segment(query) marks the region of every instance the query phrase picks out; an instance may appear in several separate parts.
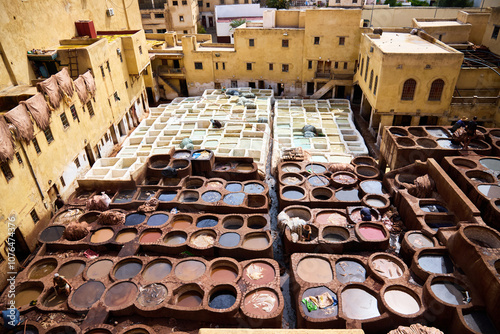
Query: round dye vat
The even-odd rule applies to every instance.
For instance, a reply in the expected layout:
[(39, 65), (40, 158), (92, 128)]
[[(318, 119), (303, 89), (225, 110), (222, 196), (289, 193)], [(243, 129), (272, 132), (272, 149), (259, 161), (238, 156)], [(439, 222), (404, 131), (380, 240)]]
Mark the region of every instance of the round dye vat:
[(203, 232), (192, 235), (191, 240), (190, 238), (190, 243), (197, 247), (202, 248), (206, 248), (210, 247), (214, 245), (215, 241), (216, 234), (214, 232), (210, 231), (205, 231), (207, 232)]
[(384, 191), (382, 186), (382, 182), (378, 181), (374, 181), (368, 180), (370, 181), (364, 181), (360, 183), (360, 186), (363, 191), (367, 194), (384, 195)]
[(223, 226), (225, 229), (234, 230), (240, 229), (243, 225), (244, 221), (243, 218), (236, 216), (232, 216), (224, 219)]
[(337, 262), (335, 267), (336, 271), (336, 276), (338, 281), (343, 284), (353, 282), (364, 282), (366, 279), (366, 271), (365, 267), (356, 261), (348, 260), (342, 260)]
[(106, 293), (104, 299), (104, 304), (109, 307), (114, 308), (126, 305), (135, 300), (138, 290), (137, 286), (133, 283), (129, 282), (119, 282), (110, 288)]
[(119, 232), (115, 238), (115, 241), (119, 243), (124, 243), (128, 242), (132, 240), (136, 237), (137, 233), (137, 231), (133, 230), (123, 230)]
[(282, 178), (282, 183), (286, 184), (287, 185), (296, 185), (301, 183), (303, 179), (300, 175), (296, 175), (296, 176), (292, 174), (291, 176), (289, 173), (289, 176), (286, 176)]
[(447, 139), (438, 139), (437, 141), (438, 145), (444, 148), (451, 149), (459, 149), (463, 147), (459, 144), (454, 144), (451, 140)]
[(375, 226), (370, 226), (364, 225), (359, 227), (359, 233), (365, 240), (372, 241), (382, 240), (385, 239), (385, 234), (383, 230), (379, 227)]
[(175, 268), (174, 272), (177, 277), (182, 280), (187, 281), (191, 281), (196, 279), (200, 277), (205, 273), (206, 267), (204, 263), (200, 261), (194, 260), (188, 260), (179, 263)]
[(136, 328), (138, 329), (133, 329), (125, 332), (124, 334), (150, 334), (150, 332), (146, 330), (141, 328)]
[(265, 189), (263, 185), (256, 183), (249, 183), (244, 186), (244, 192), (250, 194), (258, 194), (262, 193)]
[(41, 293), (42, 293), (43, 289), (42, 287), (31, 287), (33, 288), (28, 288), (18, 291), (16, 291), (15, 298), (15, 304), (16, 308), (18, 308), (22, 306), (29, 305), (33, 300), (37, 300)]
[(241, 164), (237, 164), (234, 168), (236, 172), (248, 173), (254, 170), (254, 166), (251, 164), (243, 163), (239, 163)]
[(464, 233), (468, 240), (478, 246), (485, 248), (500, 248), (500, 236), (492, 231), (483, 227), (475, 226), (471, 226), (465, 229), (464, 228)]
[(269, 289), (259, 289), (261, 290), (254, 291), (246, 295), (243, 302), (243, 306), (247, 312), (255, 316), (260, 317), (267, 317), (278, 309), (279, 305), (279, 299), (275, 292)]
[(237, 233), (229, 232), (231, 233), (225, 233), (220, 236), (219, 240), (219, 244), (224, 247), (234, 247), (238, 245), (240, 241), (240, 235)]
[(263, 249), (269, 246), (270, 242), (268, 236), (265, 234), (250, 234), (244, 238), (242, 245), (242, 247), (253, 250), (258, 250)]
[(313, 257), (306, 257), (301, 260), (298, 264), (297, 269), (298, 276), (305, 281), (311, 283), (327, 283), (333, 280), (333, 272), (330, 263), (326, 260), (321, 258)]
[(265, 217), (259, 216), (252, 216), (254, 217), (249, 217), (247, 223), (248, 228), (253, 229), (261, 229), (265, 227), (268, 223), (268, 222)]
[(109, 228), (101, 228), (103, 229), (99, 229), (92, 233), (92, 235), (90, 241), (93, 243), (100, 243), (105, 242), (109, 240), (113, 237), (114, 233), (113, 229)]
[(326, 167), (323, 166), (318, 164), (308, 164), (307, 166), (306, 164), (305, 170), (310, 173), (318, 174), (323, 173), (326, 171)]
[(236, 301), (236, 293), (230, 290), (219, 290), (212, 294), (209, 299), (209, 307), (216, 309), (227, 309), (234, 305)]
[(347, 224), (347, 218), (344, 216), (338, 213), (319, 213), (316, 217), (316, 218), (315, 222), (319, 224), (324, 224), (340, 226), (346, 226)]
[(217, 189), (222, 187), (223, 186), (222, 182), (216, 181), (209, 181), (209, 183), (208, 181), (206, 185), (208, 189), (209, 188), (212, 188)]
[(46, 276), (52, 272), (55, 269), (57, 265), (57, 261), (52, 259), (53, 260), (43, 260), (34, 266), (32, 268), (29, 274), (29, 278), (32, 279), (39, 279)]
[(84, 213), (84, 211), (80, 209), (69, 209), (71, 210), (64, 211), (60, 213), (54, 218), (53, 223), (54, 224), (68, 224), (73, 221), (78, 220)]
[(171, 263), (167, 261), (160, 260), (149, 264), (145, 269), (142, 274), (143, 278), (147, 281), (159, 281), (161, 280), (168, 275), (171, 271), (172, 267)]
[(246, 195), (243, 193), (232, 193), (225, 195), (223, 200), (224, 202), (225, 203), (229, 205), (241, 205), (244, 201)]
[(150, 307), (158, 305), (162, 303), (165, 299), (167, 295), (167, 289), (164, 285), (160, 284), (153, 284), (148, 285), (140, 288), (140, 291), (138, 295), (137, 300), (140, 305), (144, 307)]
[(384, 300), (391, 309), (398, 313), (408, 315), (414, 314), (420, 311), (420, 306), (416, 298), (410, 294), (400, 289), (391, 289), (386, 291), (383, 296)]
[(362, 289), (358, 288), (346, 288), (341, 294), (342, 303), (342, 308), (343, 312), (347, 318), (358, 320), (363, 320), (373, 318), (380, 316), (377, 299), (370, 293)]
[(178, 297), (176, 305), (178, 306), (192, 308), (200, 306), (202, 302), (203, 297), (201, 293), (197, 291), (187, 291)]
[(58, 273), (68, 279), (70, 279), (77, 276), (81, 274), (85, 268), (85, 262), (81, 261), (70, 261), (72, 262), (68, 262), (60, 267)]
[(299, 165), (294, 164), (290, 163), (286, 163), (288, 164), (283, 164), (281, 167), (281, 169), (283, 172), (296, 173), (300, 172), (301, 169)]
[(182, 229), (182, 230), (186, 229), (190, 227), (192, 223), (192, 218), (188, 216), (178, 216), (180, 217), (175, 217), (172, 223), (171, 224), (173, 229)]
[(324, 176), (319, 175), (316, 175), (309, 177), (307, 180), (310, 185), (314, 187), (327, 186), (328, 186), (330, 182), (328, 178)]
[(298, 188), (284, 188), (286, 189), (282, 192), (282, 196), (287, 199), (292, 200), (297, 200), (303, 198), (305, 193), (304, 192), (302, 189)]
[(117, 280), (128, 279), (135, 277), (141, 270), (142, 268), (142, 263), (138, 261), (134, 261), (130, 260), (132, 261), (125, 261), (120, 263), (115, 267), (114, 276), (115, 276)]
[(71, 301), (77, 308), (89, 308), (100, 299), (105, 289), (105, 285), (101, 282), (97, 281), (88, 281), (77, 288), (73, 294)]
[(155, 215), (151, 215), (148, 220), (147, 223), (148, 226), (159, 226), (164, 224), (168, 221), (169, 217), (167, 214), (153, 214)]
[(479, 160), (479, 163), (485, 167), (493, 171), (500, 172), (500, 159), (492, 158), (484, 158)]
[(46, 228), (40, 235), (39, 239), (43, 242), (53, 242), (59, 240), (62, 236), (65, 230), (65, 226), (53, 226)]
[(160, 194), (158, 199), (162, 202), (168, 202), (173, 201), (176, 196), (177, 196), (177, 192), (164, 192)]
[(372, 266), (375, 272), (384, 277), (390, 279), (395, 279), (401, 277), (403, 274), (403, 269), (395, 262), (389, 259), (385, 258), (377, 258), (372, 261)]
[[(312, 318), (316, 319), (325, 318), (329, 318), (334, 317), (338, 315), (338, 305), (333, 305), (323, 308), (317, 308), (317, 310), (309, 311), (304, 303), (301, 303), (301, 306), (305, 315)], [(313, 296), (316, 297), (325, 293), (326, 293), (335, 299), (337, 299), (337, 295), (332, 291), (326, 287), (322, 286), (320, 287), (316, 287), (307, 289), (302, 295), (302, 299)]]
[(479, 192), (480, 192), (484, 195), (489, 198), (500, 198), (500, 186), (496, 185), (490, 185), (482, 184), (477, 187)]
[(434, 247), (434, 244), (432, 240), (420, 232), (416, 232), (409, 234), (407, 238), (410, 244), (415, 248), (421, 248)]
[(369, 198), (367, 199), (366, 200), (366, 204), (372, 207), (377, 208), (381, 208), (385, 206), (386, 206), (386, 202), (384, 200), (377, 198)]
[(39, 334), (39, 332), (37, 328), (33, 326), (23, 324), (16, 327), (7, 333), (12, 334)]
[(431, 289), (432, 291), (438, 299), (446, 303), (454, 305), (461, 305), (468, 304), (470, 301), (466, 299), (466, 290), (459, 285), (448, 281), (436, 281), (431, 284)]
[(216, 191), (207, 191), (201, 195), (202, 200), (209, 203), (213, 203), (218, 202), (221, 198), (222, 197), (221, 193), (220, 193)]
[(236, 279), (238, 275), (237, 271), (233, 268), (229, 266), (227, 266), (222, 265), (214, 268), (212, 270), (210, 274), (210, 277), (214, 282), (219, 283), (228, 283), (232, 282)]
[(360, 200), (359, 195), (359, 191), (356, 189), (352, 189), (350, 190), (340, 190), (335, 193), (335, 197), (340, 201), (345, 202), (359, 201)]
[(77, 331), (73, 328), (69, 326), (58, 326), (60, 327), (52, 328), (49, 332), (48, 330), (47, 334), (77, 334)]
[(126, 215), (125, 226), (132, 226), (140, 224), (145, 220), (146, 216), (146, 215), (139, 213), (134, 213), (127, 216)]
[(152, 231), (144, 231), (141, 235), (139, 241), (142, 243), (151, 243), (155, 242), (161, 237), (162, 233), (163, 232), (154, 230)]
[(205, 216), (199, 218), (196, 224), (196, 227), (201, 228), (207, 228), (216, 226), (218, 223), (218, 218), (213, 216)]
[(492, 333), (498, 333), (492, 321), (486, 312), (477, 310), (477, 311), (474, 310), (467, 314), (463, 314), (464, 319), (466, 323), (467, 327), (476, 332), (485, 334)]
[(454, 268), (453, 264), (451, 260), (447, 254), (440, 254), (442, 255), (434, 254), (429, 254), (427, 255), (421, 255), (418, 259), (418, 263), (422, 269), (426, 271), (431, 273), (446, 274), (450, 274), (454, 272)]
[(323, 237), (324, 240), (328, 242), (336, 243), (344, 241), (348, 239), (344, 235), (337, 233), (330, 232), (332, 233), (325, 234)]
[[(191, 152), (187, 151), (182, 151), (174, 153), (173, 158), (176, 159), (187, 159), (191, 156)], [(165, 166), (166, 168), (166, 165)]]
[(179, 231), (180, 232), (171, 232), (166, 235), (164, 239), (164, 243), (169, 246), (173, 246), (182, 244), (186, 242), (187, 238), (187, 234)]
[(253, 262), (244, 269), (243, 276), (249, 281), (253, 284), (258, 285), (262, 285), (274, 281), (275, 277), (275, 271), (273, 267), (269, 264), (265, 262)]
[(86, 274), (89, 279), (99, 279), (104, 277), (108, 275), (111, 270), (113, 266), (113, 261), (109, 260), (99, 260), (90, 265), (89, 267)]
[(242, 186), (240, 183), (230, 183), (226, 185), (225, 189), (230, 192), (237, 192), (241, 191), (243, 187)]
[(344, 186), (353, 185), (357, 182), (357, 178), (351, 173), (345, 172), (337, 172), (332, 175), (332, 180), (334, 181), (335, 185), (339, 185)]
[(54, 290), (52, 288), (52, 292), (47, 296), (43, 302), (44, 307), (56, 307), (66, 302), (68, 297), (68, 296), (65, 295), (61, 293), (62, 294), (56, 294)]

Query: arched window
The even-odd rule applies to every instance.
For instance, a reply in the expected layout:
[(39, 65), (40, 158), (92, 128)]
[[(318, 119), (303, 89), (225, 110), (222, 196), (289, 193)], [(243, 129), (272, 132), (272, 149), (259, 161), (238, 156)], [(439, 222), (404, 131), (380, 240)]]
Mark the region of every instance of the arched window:
[(364, 58), (361, 59), (360, 75), (361, 77), (363, 73), (364, 62)]
[(435, 80), (434, 80), (431, 86), (428, 99), (430, 101), (440, 101), (441, 99), (442, 93), (444, 86), (444, 81), (441, 79), (437, 79)]
[(371, 70), (370, 77), (369, 85), (369, 89), (371, 90), (373, 86), (373, 78), (374, 74), (373, 70)]
[(406, 80), (403, 86), (403, 92), (402, 90), (401, 100), (413, 100), (416, 87), (416, 81), (413, 79), (410, 79)]
[(378, 76), (375, 77), (374, 89), (373, 94), (376, 95), (378, 83)]

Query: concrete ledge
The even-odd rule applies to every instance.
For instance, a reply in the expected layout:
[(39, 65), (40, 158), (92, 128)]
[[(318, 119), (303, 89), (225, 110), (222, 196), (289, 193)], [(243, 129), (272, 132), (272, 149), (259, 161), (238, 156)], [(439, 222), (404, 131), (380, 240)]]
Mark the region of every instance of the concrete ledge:
[(360, 329), (247, 329), (225, 328), (227, 329), (219, 328), (216, 329), (212, 328), (201, 328), (198, 333), (201, 334), (250, 334), (315, 334), (364, 334), (364, 331)]

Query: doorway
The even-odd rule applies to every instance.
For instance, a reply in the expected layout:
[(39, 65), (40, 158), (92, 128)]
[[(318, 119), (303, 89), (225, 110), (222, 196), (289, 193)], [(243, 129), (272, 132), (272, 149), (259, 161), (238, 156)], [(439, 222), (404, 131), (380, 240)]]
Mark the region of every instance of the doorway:
[(113, 144), (117, 144), (118, 142), (118, 141), (114, 125), (111, 125), (109, 129), (113, 143)]
[(260, 89), (264, 89), (265, 87), (265, 85), (264, 80), (259, 80), (258, 83), (258, 88)]
[(213, 27), (214, 26), (213, 17), (210, 16), (208, 19), (209, 19), (209, 27)]
[(15, 248), (14, 253), (19, 263), (22, 264), (31, 253), (31, 252), (28, 246), (22, 233), (19, 228), (16, 228), (14, 236), (15, 242), (16, 247)]
[(186, 80), (179, 80), (180, 86), (180, 88), (181, 96), (187, 96), (189, 95)]
[(314, 82), (307, 82), (307, 90), (306, 94), (309, 95), (313, 95), (314, 93)]
[(360, 85), (354, 85), (354, 91), (353, 93), (352, 104), (360, 104), (361, 102), (363, 92), (359, 86)]
[(345, 96), (345, 86), (336, 86), (336, 89), (335, 98), (344, 98)]
[(282, 96), (284, 92), (284, 84), (282, 83), (278, 83), (277, 86), (278, 94), (276, 95), (281, 96)]
[(317, 77), (328, 77), (330, 76), (331, 62), (332, 61), (318, 61), (317, 64)]
[(249, 82), (248, 84), (250, 88), (254, 88), (255, 90), (256, 86), (255, 82)]
[(178, 59), (174, 59), (173, 62), (173, 67), (177, 69), (180, 68), (180, 64)]
[(90, 144), (88, 144), (85, 146), (85, 150), (90, 167), (92, 167), (95, 162), (95, 160)]

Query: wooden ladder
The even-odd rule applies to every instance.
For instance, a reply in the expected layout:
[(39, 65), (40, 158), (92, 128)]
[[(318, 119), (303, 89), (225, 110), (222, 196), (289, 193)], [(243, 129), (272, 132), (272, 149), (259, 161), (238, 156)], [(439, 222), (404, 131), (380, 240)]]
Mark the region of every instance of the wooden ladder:
[(77, 57), (77, 49), (69, 49), (68, 51), (69, 65), (70, 77), (71, 75), (72, 79), (76, 79), (79, 75), (79, 71)]

